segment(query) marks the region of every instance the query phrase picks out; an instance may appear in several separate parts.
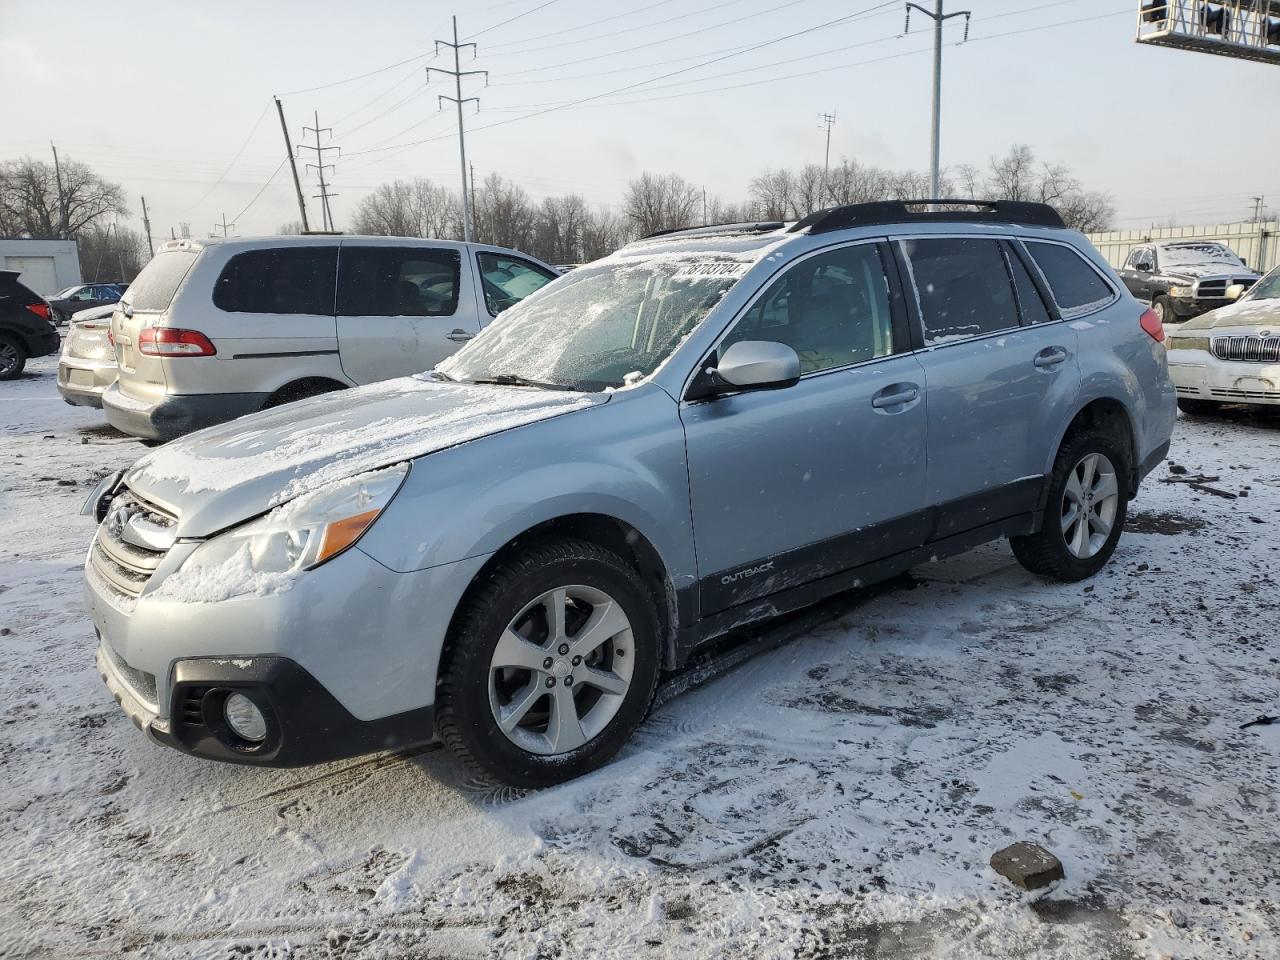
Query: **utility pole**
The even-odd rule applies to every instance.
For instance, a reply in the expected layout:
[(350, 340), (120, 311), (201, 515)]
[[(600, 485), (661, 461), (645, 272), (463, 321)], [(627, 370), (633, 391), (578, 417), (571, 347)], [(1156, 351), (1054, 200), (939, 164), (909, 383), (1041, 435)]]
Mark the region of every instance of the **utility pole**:
[(295, 155), (285, 119), (281, 102), (278, 97), (274, 97), (286, 146), (286, 151), (291, 170), (304, 233), (309, 232), (306, 209), (296, 165)]
[[(472, 215), (473, 219), (476, 208), (475, 185), (476, 181), (474, 163), (469, 164), (470, 186), (470, 200)], [(478, 227), (473, 222), (473, 231), (478, 232)]]
[(171, 239), (176, 240), (177, 238), (176, 228), (171, 225)]
[(829, 165), (830, 153), (831, 131), (836, 119), (835, 111), (828, 113), (824, 113), (820, 115), (820, 122), (825, 126), (826, 136), (826, 144), (824, 156), (823, 179), (822, 185), (823, 187), (824, 199), (829, 196), (828, 181), (829, 183)]
[(460, 50), (464, 47), (471, 47), (474, 55), (477, 48), (475, 43), (460, 43), (458, 33), (456, 16), (451, 19), (453, 23), (453, 42), (436, 40), (435, 44), (437, 55), (441, 47), (451, 48), (454, 54), (455, 68), (451, 71), (435, 67), (426, 67), (428, 79), (433, 71), (453, 77), (455, 81), (455, 96), (439, 95), (438, 102), (449, 101), (456, 103), (458, 126), (464, 220), (464, 241), (472, 241), (472, 202), (468, 193), (468, 168), (465, 149), (465, 135), (463, 119), (463, 103), (474, 101), (479, 109), (479, 97), (462, 98), (462, 77), (483, 74), (488, 82), (488, 70), (460, 71)]
[(214, 228), (216, 230), (221, 229), (222, 233), (222, 238), (225, 239), (229, 237), (229, 230), (235, 227), (235, 223), (227, 223), (225, 216), (225, 211), (222, 215), (221, 223), (215, 223)]
[(299, 143), (299, 150), (305, 149), (314, 151), (316, 155), (316, 164), (306, 164), (308, 169), (315, 167), (318, 176), (320, 193), (313, 196), (321, 200), (324, 231), (334, 231), (332, 214), (329, 202), (329, 197), (338, 195), (329, 192), (325, 179), (325, 169), (334, 170), (334, 165), (324, 163), (324, 152), (330, 150), (341, 151), (338, 146), (321, 146), (321, 133), (332, 133), (332, 129), (319, 127), (318, 111), (314, 115), (315, 127), (304, 127), (304, 133), (308, 131), (314, 133), (316, 141), (315, 147)]
[(150, 256), (154, 258), (154, 249), (151, 230), (151, 224), (149, 218), (145, 197), (141, 196), (142, 213), (142, 217), (147, 239), (148, 247)]
[(965, 16), (965, 29), (964, 40), (967, 41), (971, 11), (958, 11), (947, 14), (942, 13), (944, 0), (936, 0), (936, 10), (931, 11), (913, 2), (906, 4), (907, 11), (905, 33), (909, 32), (911, 11), (915, 9), (934, 21), (934, 57), (931, 153), (931, 191), (933, 199), (938, 199), (940, 191), (940, 155), (942, 43), (944, 22), (955, 17)]
[(702, 219), (703, 225), (707, 225), (708, 221), (707, 196), (705, 185), (702, 189)]
[(1254, 211), (1253, 222), (1260, 222), (1265, 208), (1264, 202), (1265, 196), (1255, 196), (1250, 198), (1254, 203)]
[[(67, 220), (62, 180), (60, 172), (60, 165), (55, 143), (50, 142), (54, 162), (58, 196), (58, 212), (60, 221), (59, 226), (64, 226)], [(66, 232), (64, 228), (61, 232), (61, 238), (66, 240)]]

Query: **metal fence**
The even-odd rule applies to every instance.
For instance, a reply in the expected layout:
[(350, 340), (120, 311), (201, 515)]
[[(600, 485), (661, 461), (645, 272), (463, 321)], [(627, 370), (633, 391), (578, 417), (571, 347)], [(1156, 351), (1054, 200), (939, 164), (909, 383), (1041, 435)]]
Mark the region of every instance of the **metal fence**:
[(1120, 268), (1134, 246), (1153, 242), (1183, 240), (1211, 240), (1225, 243), (1244, 259), (1249, 266), (1265, 273), (1280, 264), (1280, 221), (1271, 221), (1094, 233), (1087, 236), (1113, 267)]

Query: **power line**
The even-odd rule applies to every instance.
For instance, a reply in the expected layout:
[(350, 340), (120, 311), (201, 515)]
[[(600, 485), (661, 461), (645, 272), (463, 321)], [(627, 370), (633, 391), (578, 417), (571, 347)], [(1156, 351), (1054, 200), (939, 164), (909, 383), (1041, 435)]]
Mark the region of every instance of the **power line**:
[[(523, 38), (518, 41), (490, 45), (490, 49), (514, 46), (518, 46), (569, 33), (643, 13), (649, 12), (657, 8), (671, 4), (678, 0), (659, 0), (659, 2), (625, 12), (604, 17), (600, 19), (563, 28), (543, 34)], [(643, 29), (643, 27), (637, 27), (632, 29)]]
[(244, 216), (254, 205), (272, 183), (284, 166), (288, 158), (282, 160), (267, 180), (259, 189), (253, 197), (237, 215), (233, 218), (232, 225), (240, 221)]
[(263, 119), (270, 109), (272, 103), (268, 102), (256, 119), (250, 132), (222, 173), (199, 199), (178, 212), (179, 217), (204, 202), (223, 181), (255, 135)]
[(468, 40), (473, 39), (484, 34), (530, 15), (549, 6), (559, 0), (544, 0), (546, 1), (530, 9), (481, 30), (473, 34), (469, 35)]

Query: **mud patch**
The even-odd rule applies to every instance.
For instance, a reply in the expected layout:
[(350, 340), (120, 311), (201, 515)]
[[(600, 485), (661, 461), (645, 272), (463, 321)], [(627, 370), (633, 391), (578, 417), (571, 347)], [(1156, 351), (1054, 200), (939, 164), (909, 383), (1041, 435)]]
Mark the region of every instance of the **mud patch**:
[(1175, 535), (1202, 530), (1207, 524), (1201, 519), (1172, 512), (1136, 511), (1128, 515), (1125, 526), (1127, 532), (1142, 534)]

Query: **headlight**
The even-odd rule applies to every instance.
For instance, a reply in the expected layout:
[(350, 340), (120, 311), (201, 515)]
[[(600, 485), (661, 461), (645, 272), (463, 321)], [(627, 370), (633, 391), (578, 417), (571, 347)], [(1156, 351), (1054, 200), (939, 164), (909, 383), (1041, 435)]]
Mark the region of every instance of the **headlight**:
[(319, 566), (354, 545), (389, 504), (409, 471), (407, 463), (342, 480), (286, 503), (253, 521), (214, 537), (197, 547), (178, 570), (162, 583), (156, 595), (192, 602), (214, 602), (238, 595), (274, 593), (285, 589), (298, 573)]
[(1169, 345), (1169, 350), (1196, 350), (1209, 351), (1209, 337), (1174, 336), (1170, 338)]
[(1194, 286), (1171, 286), (1169, 291), (1170, 295), (1175, 298), (1189, 298), (1194, 296)]

